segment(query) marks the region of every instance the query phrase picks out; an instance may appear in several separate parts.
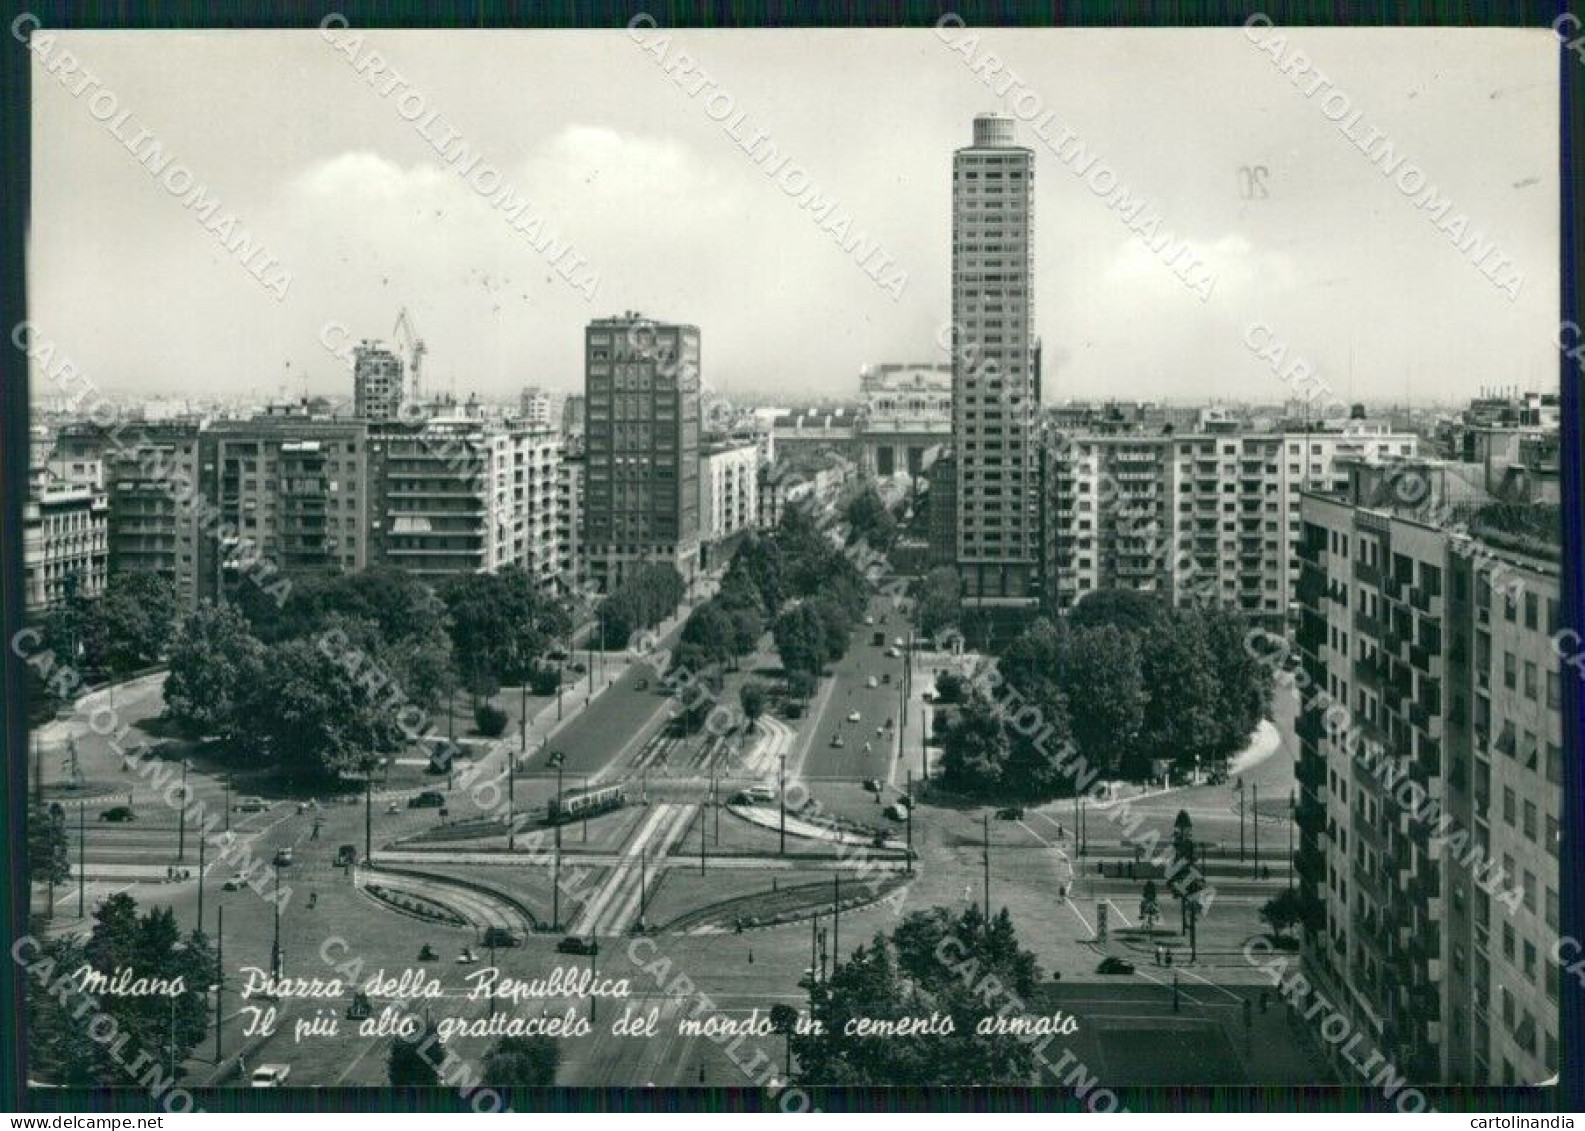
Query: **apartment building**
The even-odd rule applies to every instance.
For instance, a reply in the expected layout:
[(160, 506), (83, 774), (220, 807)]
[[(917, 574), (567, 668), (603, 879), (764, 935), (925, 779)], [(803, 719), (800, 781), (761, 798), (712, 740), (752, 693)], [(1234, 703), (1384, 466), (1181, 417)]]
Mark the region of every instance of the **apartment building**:
[(115, 573), (142, 571), (157, 573), (173, 585), (181, 607), (193, 607), (201, 596), (214, 596), (217, 524), (202, 487), (204, 479), (213, 473), (212, 455), (206, 455), (204, 434), (196, 421), (126, 422), (108, 426), (86, 422), (65, 425), (56, 435), (54, 460), (67, 462), (96, 461), (102, 463), (107, 504), (108, 572)]
[(586, 474), (584, 530), (591, 580), (607, 592), (639, 564), (661, 562), (673, 564), (684, 577), (691, 580), (699, 565), (700, 333), (696, 326), (655, 322), (633, 311), (591, 322), (586, 329)]
[(1324, 928), (1306, 935), (1305, 963), (1318, 987), (1414, 1081), (1534, 1085), (1558, 1072), (1558, 968), (1549, 958), (1558, 929), (1558, 825), (1561, 803), (1561, 666), (1552, 642), (1559, 615), (1557, 511), (1532, 506), (1527, 530), (1514, 531), (1514, 504), (1495, 505), (1478, 463), (1341, 461), (1346, 486), (1302, 492), (1297, 643), (1310, 689), (1300, 723), (1298, 884), (1325, 909)]
[(1014, 120), (985, 113), (973, 119), (973, 144), (954, 152), (952, 199), (952, 439), (957, 461), (956, 547), (966, 606), (1018, 615), (1039, 601), (1038, 409), (1040, 396), (1033, 299), (1034, 153), (1017, 144)]
[(572, 590), (580, 590), (586, 583), (587, 570), (582, 542), (586, 465), (582, 451), (563, 451), (557, 472), (557, 565), (565, 587)]
[(550, 393), (537, 386), (531, 386), (522, 390), (520, 395), (519, 416), (522, 422), (530, 428), (536, 430), (548, 429), (552, 426)]
[(700, 455), (699, 490), (700, 541), (706, 545), (720, 543), (743, 531), (757, 526), (759, 518), (758, 482), (759, 452), (753, 441), (725, 442), (705, 446)]
[(24, 609), (30, 617), (62, 604), (69, 595), (93, 596), (103, 592), (108, 578), (108, 528), (109, 506), (103, 483), (102, 465), (96, 460), (78, 460), (61, 463), (44, 460), (30, 466), (30, 489), (23, 508)]
[(1299, 498), (1305, 487), (1336, 487), (1346, 481), (1338, 461), (1351, 457), (1406, 457), (1418, 453), (1418, 437), (1366, 421), (1350, 421), (1338, 428), (1297, 432), (1243, 432), (1235, 426), (1190, 432), (1144, 433), (1047, 432), (1042, 448), (1041, 485), (1045, 583), (1051, 608), (1065, 611), (1095, 589), (1122, 588), (1160, 592), (1175, 604), (1211, 604), (1234, 608), (1276, 625), (1288, 616), (1298, 573)]
[(403, 362), (397, 355), (376, 342), (366, 340), (354, 349), (354, 415), (361, 419), (378, 422), (400, 419), (402, 405), (406, 394)]
[(555, 584), (559, 569), (557, 530), (559, 437), (554, 431), (491, 423), (470, 415), (439, 415), (420, 424), (386, 425), (371, 433), (374, 512), (371, 524), (379, 561), (434, 580), (458, 573), (489, 571), (517, 564), (547, 588)]
[(310, 416), (305, 409), (280, 407), (248, 419), (215, 421), (205, 432), (205, 469), (213, 468), (207, 492), (218, 512), (218, 585), (228, 592), (265, 562), (282, 576), (328, 575), (359, 570), (369, 565), (369, 424), (362, 420), (337, 420)]

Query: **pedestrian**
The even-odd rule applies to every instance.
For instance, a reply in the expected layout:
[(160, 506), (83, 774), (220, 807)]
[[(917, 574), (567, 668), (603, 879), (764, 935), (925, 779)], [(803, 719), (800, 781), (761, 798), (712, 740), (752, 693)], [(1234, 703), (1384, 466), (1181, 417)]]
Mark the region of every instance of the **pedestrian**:
[(1171, 967), (1173, 964), (1173, 951), (1170, 947), (1165, 950), (1166, 966)]
[(171, 882), (175, 880), (174, 867), (168, 865), (166, 876), (167, 882)]

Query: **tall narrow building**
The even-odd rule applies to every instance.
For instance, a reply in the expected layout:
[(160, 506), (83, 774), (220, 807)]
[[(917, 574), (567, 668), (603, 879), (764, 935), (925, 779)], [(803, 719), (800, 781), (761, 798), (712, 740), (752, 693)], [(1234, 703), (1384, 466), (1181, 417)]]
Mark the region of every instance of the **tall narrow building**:
[(1038, 389), (1036, 381), (1037, 340), (1033, 328), (1033, 264), (1034, 152), (1016, 143), (1014, 120), (989, 114), (974, 118), (972, 145), (954, 152), (952, 273), (953, 357), (952, 431), (956, 458), (956, 550), (966, 607), (1015, 618), (1038, 601)]
[(696, 326), (655, 322), (631, 311), (622, 316), (596, 320), (586, 328), (586, 434), (585, 541), (590, 578), (607, 592), (641, 563), (670, 563), (688, 580), (699, 565), (700, 333)]
[(377, 422), (399, 419), (405, 392), (402, 360), (393, 353), (375, 342), (365, 341), (354, 350), (354, 415), (361, 419)]

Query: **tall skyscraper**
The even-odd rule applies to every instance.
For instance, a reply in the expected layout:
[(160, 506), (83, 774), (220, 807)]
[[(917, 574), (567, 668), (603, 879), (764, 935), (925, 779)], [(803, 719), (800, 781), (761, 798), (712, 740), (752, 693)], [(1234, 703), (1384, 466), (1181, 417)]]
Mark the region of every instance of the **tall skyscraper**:
[(653, 562), (672, 563), (686, 579), (699, 567), (699, 539), (700, 333), (696, 326), (654, 322), (633, 311), (621, 316), (596, 320), (586, 328), (586, 448), (585, 539), (591, 578), (607, 591), (636, 565)]
[(1017, 144), (1013, 120), (988, 114), (974, 118), (973, 145), (955, 151), (953, 166), (952, 310), (953, 320), (953, 437), (957, 460), (957, 558), (967, 607), (1018, 615), (1038, 601), (1038, 391), (1036, 383), (1036, 340), (1033, 324), (1033, 259), (1034, 153)]
[(398, 419), (404, 394), (403, 362), (397, 355), (374, 342), (365, 341), (355, 349), (354, 374), (354, 415), (359, 418), (376, 422)]

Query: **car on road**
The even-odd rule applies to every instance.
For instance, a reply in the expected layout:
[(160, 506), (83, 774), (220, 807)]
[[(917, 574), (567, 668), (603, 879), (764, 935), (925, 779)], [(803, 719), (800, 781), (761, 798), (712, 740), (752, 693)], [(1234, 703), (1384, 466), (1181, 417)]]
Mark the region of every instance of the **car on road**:
[(866, 686), (870, 689), (876, 689), (879, 685), (879, 679), (875, 676), (869, 676), (866, 681)]
[(578, 674), (584, 674), (588, 670), (586, 664), (581, 661), (573, 661), (568, 666), (571, 671)]
[(356, 863), (358, 859), (358, 850), (356, 846), (351, 844), (343, 844), (338, 849), (335, 861), (336, 866), (348, 866)]
[(893, 639), (893, 647), (900, 650), (906, 646), (905, 640), (901, 637), (898, 637)]
[(647, 690), (649, 686), (649, 679), (641, 678), (635, 681), (635, 689), (640, 691)]
[(865, 615), (863, 622), (866, 626), (873, 626), (875, 623), (875, 618), (871, 615)]
[(98, 820), (118, 823), (136, 821), (136, 814), (129, 806), (122, 805), (112, 807), (101, 812), (98, 816)]
[(546, 658), (551, 661), (556, 662), (561, 662), (568, 659), (568, 654), (564, 649), (558, 648), (554, 648), (546, 653)]
[(270, 806), (264, 799), (255, 796), (245, 798), (234, 807), (235, 811), (247, 813), (260, 812), (268, 810)]
[(291, 866), (294, 861), (293, 849), (290, 847), (282, 847), (274, 854), (273, 863), (276, 867), (282, 867)]
[(485, 947), (509, 948), (521, 945), (521, 937), (508, 928), (497, 926), (491, 926), (484, 931), (481, 941)]
[(283, 1086), (291, 1071), (290, 1066), (283, 1064), (264, 1064), (255, 1069), (250, 1080), (251, 1086), (255, 1088), (271, 1088)]
[(407, 808), (441, 808), (445, 806), (445, 798), (440, 792), (431, 790), (422, 792), (408, 799)]
[(234, 874), (225, 881), (222, 886), (222, 890), (226, 892), (235, 892), (240, 890), (247, 882), (249, 877), (244, 873), (239, 872)]
[(881, 676), (881, 682), (884, 684), (890, 684), (892, 680), (891, 672), (883, 672)]
[(893, 802), (883, 810), (884, 814), (888, 819), (899, 822), (905, 821), (909, 820), (910, 814), (908, 808), (899, 802)]
[(880, 647), (886, 644), (886, 637), (884, 632), (875, 632), (872, 637), (872, 646)]
[(830, 741), (831, 748), (843, 748), (845, 744), (843, 737), (840, 733), (834, 733)]
[(860, 712), (857, 709), (849, 713), (846, 718), (848, 723), (859, 723), (862, 717)]
[(868, 791), (879, 794), (882, 789), (882, 783), (877, 779), (866, 779), (863, 783), (863, 788)]
[(1008, 806), (998, 810), (996, 814), (997, 819), (1012, 821), (1021, 820), (1025, 814), (1025, 810), (1020, 806)]
[(1134, 964), (1115, 956), (1107, 956), (1098, 964), (1097, 973), (1111, 975), (1132, 975), (1135, 971)]
[(599, 951), (598, 942), (592, 937), (587, 939), (577, 936), (566, 936), (558, 943), (556, 948), (559, 953), (574, 955), (598, 955)]
[(900, 658), (900, 651), (895, 647), (886, 647), (884, 654), (887, 658)]

